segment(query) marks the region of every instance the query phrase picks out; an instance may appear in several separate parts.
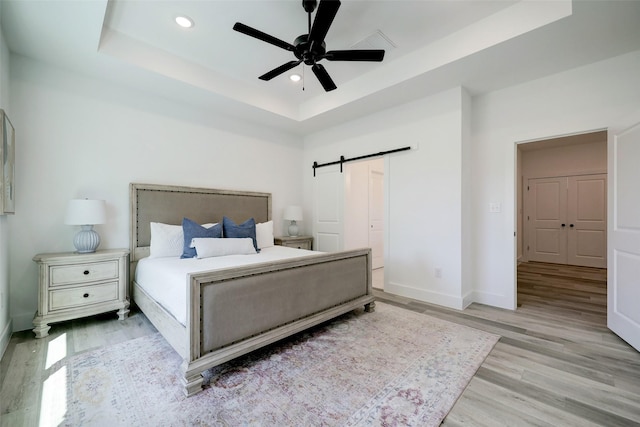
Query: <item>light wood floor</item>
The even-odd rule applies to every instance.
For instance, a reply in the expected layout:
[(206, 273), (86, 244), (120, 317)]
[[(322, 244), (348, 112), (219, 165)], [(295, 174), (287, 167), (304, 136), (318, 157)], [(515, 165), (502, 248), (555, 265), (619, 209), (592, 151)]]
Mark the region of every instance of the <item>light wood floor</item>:
[[(561, 266), (537, 263), (525, 263), (518, 268), (518, 307), (516, 311), (503, 310), (475, 304), (463, 311), (452, 310), (376, 291), (377, 300), (497, 334), (502, 337), (480, 368), (459, 400), (443, 422), (443, 426), (625, 426), (640, 425), (640, 354), (606, 328), (606, 270)], [(38, 403), (42, 386), (31, 381), (34, 372), (47, 368), (47, 351), (62, 341), (67, 356), (152, 333), (156, 330), (141, 313), (133, 312), (129, 319), (121, 322), (109, 314), (52, 325), (50, 337), (36, 341), (30, 331), (15, 333), (0, 364), (1, 390), (1, 426), (37, 426), (39, 417)]]

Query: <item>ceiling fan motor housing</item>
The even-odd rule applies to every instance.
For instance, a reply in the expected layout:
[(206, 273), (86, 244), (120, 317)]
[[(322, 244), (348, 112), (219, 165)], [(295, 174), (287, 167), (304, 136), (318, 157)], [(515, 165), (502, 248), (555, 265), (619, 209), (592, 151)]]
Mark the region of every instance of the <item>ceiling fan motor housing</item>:
[(293, 43), (295, 47), (294, 54), (297, 58), (301, 60), (307, 65), (312, 65), (321, 60), (326, 52), (326, 45), (323, 41), (321, 44), (315, 43), (310, 43), (308, 40), (308, 33), (297, 37)]

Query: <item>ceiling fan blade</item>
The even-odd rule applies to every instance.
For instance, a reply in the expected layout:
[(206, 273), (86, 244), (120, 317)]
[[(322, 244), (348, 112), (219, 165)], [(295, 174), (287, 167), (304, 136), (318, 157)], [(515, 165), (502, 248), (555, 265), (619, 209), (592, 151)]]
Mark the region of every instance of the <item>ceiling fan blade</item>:
[(233, 30), (234, 30), (247, 35), (289, 51), (294, 51), (295, 47), (293, 45), (263, 32), (248, 26), (239, 22), (238, 22), (233, 26)]
[(323, 66), (319, 64), (315, 64), (312, 66), (312, 70), (323, 87), (327, 92), (331, 91), (337, 88), (337, 87)]
[(365, 61), (380, 62), (384, 59), (385, 51), (383, 50), (336, 50), (332, 51), (325, 52), (324, 59), (331, 61)]
[(309, 42), (312, 44), (322, 44), (331, 25), (336, 15), (341, 3), (337, 0), (320, 0), (314, 21), (314, 22), (309, 34)]
[(302, 60), (295, 61), (295, 60), (284, 64), (270, 71), (259, 77), (259, 79), (263, 80), (268, 81), (293, 68), (300, 64)]

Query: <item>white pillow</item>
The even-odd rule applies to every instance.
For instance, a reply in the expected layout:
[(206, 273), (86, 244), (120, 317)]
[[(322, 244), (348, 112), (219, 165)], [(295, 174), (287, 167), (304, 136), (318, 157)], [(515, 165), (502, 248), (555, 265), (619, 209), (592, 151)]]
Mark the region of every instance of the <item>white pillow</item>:
[(229, 255), (247, 255), (256, 253), (252, 238), (193, 238), (192, 241), (191, 246), (196, 248), (196, 254), (197, 258), (215, 257)]
[(260, 249), (274, 246), (273, 221), (268, 221), (268, 222), (256, 224), (256, 239), (258, 248)]
[(155, 222), (151, 222), (150, 225), (151, 234), (150, 247), (150, 258), (163, 257), (180, 257), (183, 251), (184, 243), (184, 237), (183, 230), (181, 225), (172, 225)]
[[(151, 239), (150, 242), (150, 258), (163, 257), (179, 257), (182, 255), (184, 247), (184, 235), (182, 225), (173, 225), (155, 222), (150, 222)], [(203, 224), (204, 227), (209, 228), (217, 223), (213, 223), (211, 224)]]

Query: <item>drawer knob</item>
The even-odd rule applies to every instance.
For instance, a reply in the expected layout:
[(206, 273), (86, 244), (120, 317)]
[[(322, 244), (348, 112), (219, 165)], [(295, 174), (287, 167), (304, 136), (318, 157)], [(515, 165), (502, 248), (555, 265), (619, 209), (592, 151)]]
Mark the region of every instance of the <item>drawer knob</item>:
[(82, 273), (85, 275), (89, 275), (90, 274), (89, 270), (86, 270)]
[(89, 296), (88, 292), (87, 294), (86, 292), (83, 296), (84, 298), (88, 298)]

